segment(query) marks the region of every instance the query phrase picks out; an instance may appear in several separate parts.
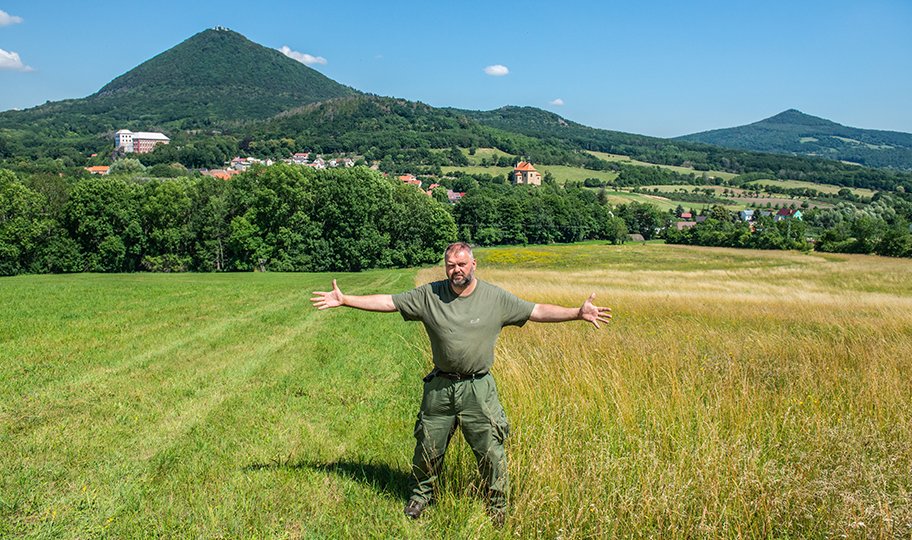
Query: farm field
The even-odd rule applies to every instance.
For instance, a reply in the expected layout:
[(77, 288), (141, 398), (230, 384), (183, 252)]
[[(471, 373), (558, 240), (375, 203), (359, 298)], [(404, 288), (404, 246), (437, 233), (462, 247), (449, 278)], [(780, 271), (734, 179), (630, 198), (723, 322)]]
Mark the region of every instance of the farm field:
[[(828, 184), (818, 184), (809, 182), (794, 180), (777, 180), (769, 179), (767, 180), (758, 180), (746, 183), (749, 186), (753, 185), (760, 186), (767, 185), (788, 188), (814, 189), (822, 193), (835, 194), (844, 187)], [(856, 195), (862, 197), (870, 197), (874, 195), (875, 191), (865, 188), (846, 188)]]
[[(597, 178), (609, 182), (615, 180), (618, 176), (616, 172), (610, 171), (596, 171), (582, 168), (559, 165), (535, 165), (536, 170), (543, 174), (550, 172), (554, 177), (558, 184), (563, 184), (568, 181), (582, 181), (588, 178)], [(470, 174), (478, 174), (501, 175), (512, 173), (512, 167), (490, 167), (472, 166), (464, 167), (446, 166), (440, 168), (444, 174), (456, 171), (463, 171)]]
[(772, 252), (648, 244), (614, 246), (586, 244), (478, 249), (479, 276), (532, 301), (577, 305), (593, 290), (598, 304), (614, 307), (614, 322), (598, 331), (582, 323), (507, 328), (500, 339), (494, 371), (512, 426), (509, 448), (513, 508), (503, 531), (491, 528), (478, 495), (474, 460), (460, 435), (453, 438), (436, 504), (416, 523), (402, 517), (415, 416), (430, 355), (422, 327), (393, 315), (349, 310), (316, 311), (309, 306), (310, 291), (326, 289), (332, 276), (350, 293), (396, 292), (442, 277), (442, 268), (373, 271), (356, 274), (171, 274), (24, 276), (0, 279), (0, 538), (149, 537), (417, 538), (770, 537), (908, 537), (912, 532), (912, 358), (912, 261), (863, 256)]
[[(677, 172), (681, 174), (694, 174), (698, 176), (702, 175), (704, 171), (698, 171), (692, 168), (678, 166), (654, 164), (633, 159), (628, 156), (593, 151), (588, 152), (596, 157), (608, 161), (622, 162), (633, 165), (648, 167), (658, 167), (663, 168)], [(738, 175), (723, 171), (705, 171), (707, 175), (729, 180)]]
[(480, 165), (482, 159), (498, 158), (504, 156), (510, 157), (512, 155), (496, 148), (477, 148), (474, 156), (469, 154), (469, 148), (460, 148), (461, 151), (466, 157), (472, 165)]
[[(734, 201), (735, 205), (724, 205), (728, 210), (736, 211), (746, 208), (750, 208), (752, 204), (759, 206), (764, 206), (768, 203), (773, 206), (787, 207), (793, 204), (800, 206), (802, 202), (807, 201), (810, 207), (831, 208), (832, 204), (818, 202), (814, 199), (800, 198), (789, 198), (782, 196), (745, 196), (746, 190), (739, 188), (729, 188), (722, 186), (700, 186), (678, 185), (647, 185), (641, 189), (658, 189), (664, 192), (674, 192), (680, 189), (684, 189), (690, 192), (695, 188), (702, 190), (709, 189), (713, 190), (716, 196)], [(707, 205), (701, 203), (681, 202), (680, 204), (686, 208), (699, 208)], [(727, 195), (723, 192), (727, 189), (738, 196)], [(673, 196), (668, 198), (673, 201)]]

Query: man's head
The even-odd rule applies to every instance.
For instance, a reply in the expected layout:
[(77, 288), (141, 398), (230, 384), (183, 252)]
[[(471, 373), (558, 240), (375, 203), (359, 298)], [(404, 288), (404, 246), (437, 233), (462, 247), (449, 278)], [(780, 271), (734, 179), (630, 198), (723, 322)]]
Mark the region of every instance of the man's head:
[(445, 268), (446, 274), (452, 286), (463, 288), (468, 286), (472, 283), (476, 266), (476, 262), (473, 255), (471, 246), (464, 242), (459, 242), (449, 245), (445, 251), (444, 256)]

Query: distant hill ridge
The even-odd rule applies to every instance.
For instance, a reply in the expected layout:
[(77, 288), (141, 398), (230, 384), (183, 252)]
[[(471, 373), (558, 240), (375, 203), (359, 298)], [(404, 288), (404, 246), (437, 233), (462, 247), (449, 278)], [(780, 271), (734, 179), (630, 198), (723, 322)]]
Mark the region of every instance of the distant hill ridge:
[(680, 137), (676, 140), (706, 143), (734, 149), (814, 156), (857, 163), (874, 167), (891, 167), (901, 169), (912, 169), (912, 134), (900, 132), (863, 129), (845, 126), (829, 120), (806, 114), (794, 109), (790, 109), (771, 117), (745, 126), (713, 130)]

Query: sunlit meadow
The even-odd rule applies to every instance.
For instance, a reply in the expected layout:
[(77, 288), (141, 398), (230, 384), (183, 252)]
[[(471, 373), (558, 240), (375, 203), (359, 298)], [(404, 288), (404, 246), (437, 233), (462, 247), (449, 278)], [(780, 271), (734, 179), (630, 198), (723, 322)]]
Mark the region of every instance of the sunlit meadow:
[(513, 428), (508, 444), (512, 482), (511, 513), (503, 530), (493, 530), (484, 513), (473, 459), (461, 437), (454, 437), (437, 503), (416, 523), (401, 516), (422, 376), (429, 368), (429, 345), (419, 324), (402, 322), (400, 316), (345, 310), (317, 312), (308, 303), (311, 290), (326, 288), (335, 276), (346, 293), (396, 292), (443, 276), (440, 268), (343, 274), (120, 275), (26, 276), (0, 279), (0, 536), (29, 538), (262, 537), (273, 538), (426, 537), (910, 538), (912, 531), (912, 262), (874, 257), (729, 250), (680, 246), (580, 244), (576, 246), (479, 249), (479, 276), (530, 300), (576, 306), (593, 291), (598, 304), (613, 307), (614, 320), (599, 331), (584, 323), (534, 324), (503, 331), (494, 373)]

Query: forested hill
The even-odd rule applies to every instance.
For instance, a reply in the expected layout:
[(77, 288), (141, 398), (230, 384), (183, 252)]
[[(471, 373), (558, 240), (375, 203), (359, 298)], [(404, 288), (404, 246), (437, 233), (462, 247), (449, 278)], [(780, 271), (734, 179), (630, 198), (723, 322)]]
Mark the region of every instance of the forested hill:
[(458, 110), (435, 108), (419, 102), (369, 95), (360, 95), (331, 100), (287, 111), (267, 121), (258, 123), (250, 128), (255, 146), (266, 144), (271, 152), (273, 147), (293, 140), (295, 144), (321, 153), (353, 152), (363, 156), (368, 161), (382, 161), (381, 169), (391, 172), (416, 172), (415, 166), (468, 165), (466, 159), (459, 148), (494, 147), (513, 156), (523, 156), (537, 163), (574, 165), (594, 168), (605, 164), (583, 150), (577, 145), (566, 141), (548, 140), (533, 132), (527, 134), (485, 125)]
[(223, 125), (234, 122), (268, 118), (290, 108), (328, 99), (357, 94), (355, 90), (338, 83), (273, 49), (259, 45), (232, 31), (210, 29), (201, 32), (118, 77), (87, 98), (55, 102), (22, 111), (8, 111), (0, 114), (0, 129), (28, 129), (43, 136), (56, 138), (65, 133), (77, 136), (95, 135), (120, 129), (149, 130), (189, 129)]
[(872, 167), (888, 167), (912, 170), (912, 134), (899, 132), (862, 129), (850, 127), (791, 109), (774, 116), (746, 126), (713, 130), (679, 137), (675, 140), (707, 143), (728, 148), (798, 155), (818, 156), (829, 159), (848, 161)]

